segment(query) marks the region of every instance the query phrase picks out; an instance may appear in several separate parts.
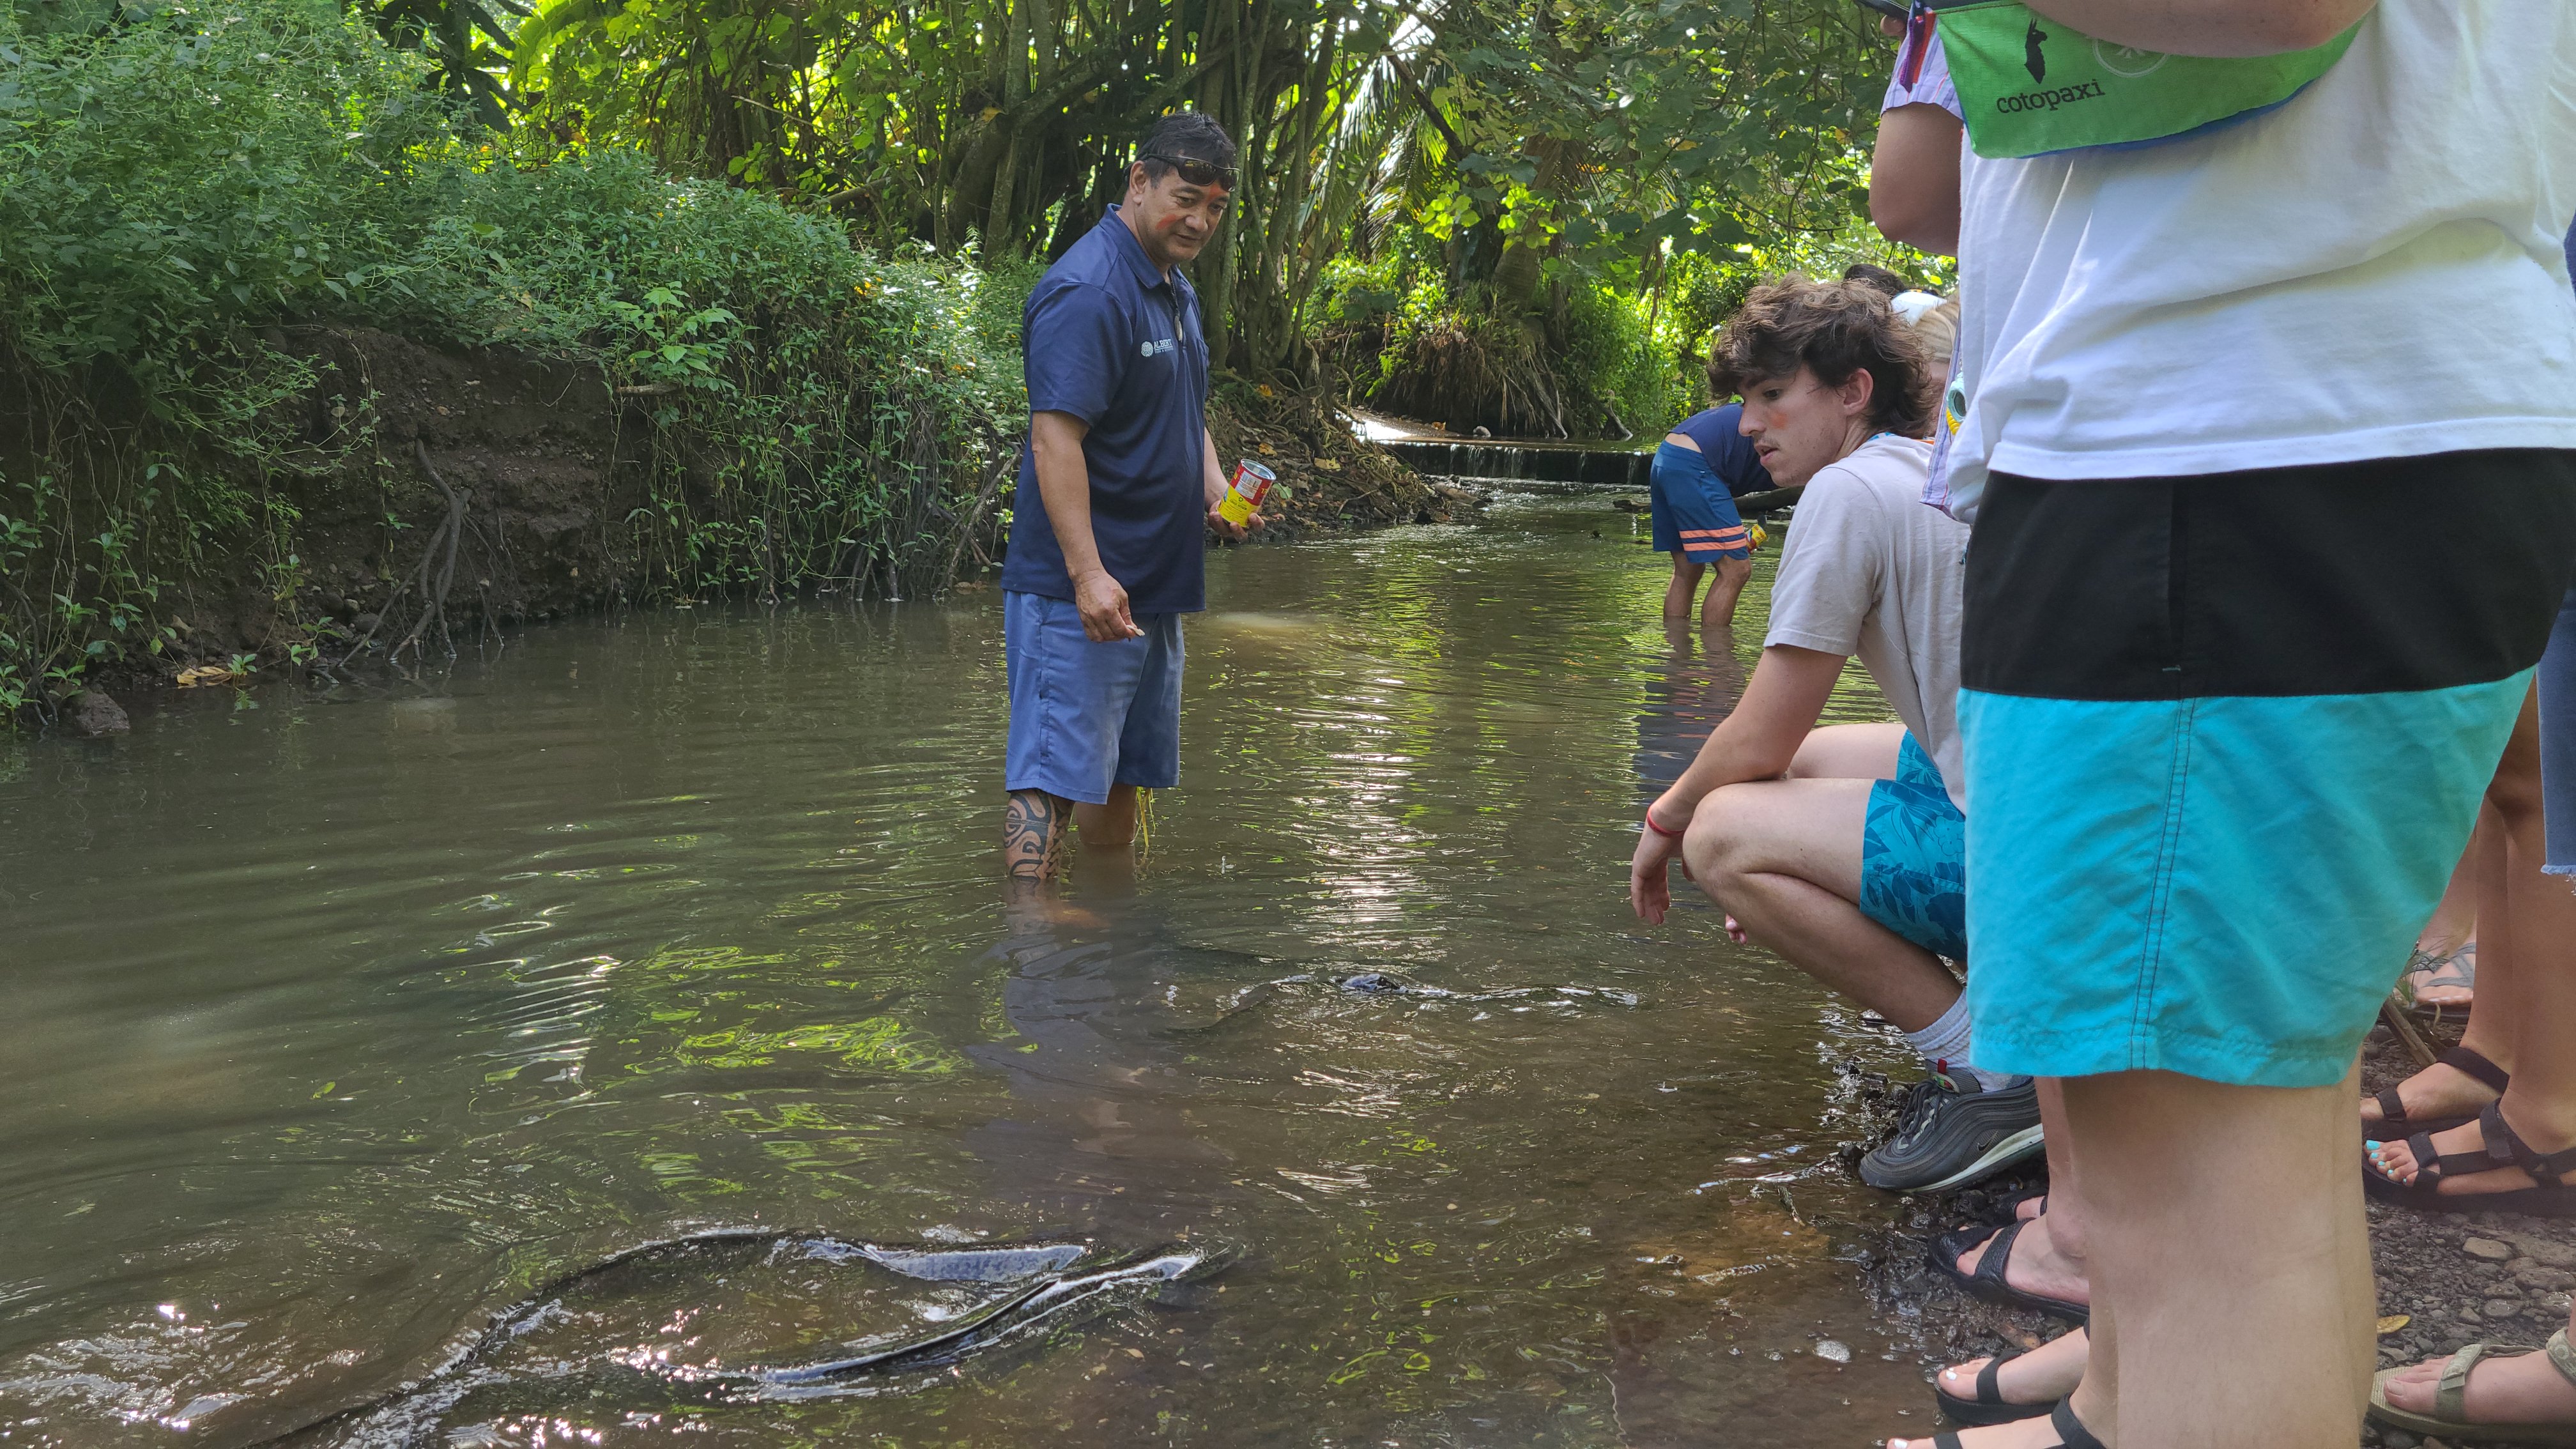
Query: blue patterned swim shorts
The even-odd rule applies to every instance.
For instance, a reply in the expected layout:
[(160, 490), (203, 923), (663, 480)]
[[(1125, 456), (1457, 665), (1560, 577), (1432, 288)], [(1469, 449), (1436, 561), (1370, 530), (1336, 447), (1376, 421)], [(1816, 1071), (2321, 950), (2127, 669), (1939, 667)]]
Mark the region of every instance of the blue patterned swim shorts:
[(1966, 959), (1966, 818), (1952, 802), (1936, 765), (1909, 732), (1901, 742), (1896, 779), (1875, 782), (1868, 801), (1863, 846), (1860, 908), (1865, 916), (1924, 949), (1960, 962)]

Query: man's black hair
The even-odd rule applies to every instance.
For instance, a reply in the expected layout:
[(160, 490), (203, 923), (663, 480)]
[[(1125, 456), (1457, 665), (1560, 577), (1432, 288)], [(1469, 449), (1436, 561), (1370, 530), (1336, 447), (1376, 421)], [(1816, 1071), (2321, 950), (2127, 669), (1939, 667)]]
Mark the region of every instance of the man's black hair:
[(1842, 276), (1844, 281), (1859, 282), (1883, 292), (1891, 298), (1909, 290), (1909, 284), (1900, 276), (1887, 268), (1867, 263), (1856, 263), (1846, 268)]
[(1152, 158), (1163, 157), (1204, 161), (1228, 169), (1236, 168), (1239, 148), (1216, 121), (1199, 111), (1185, 110), (1161, 116), (1144, 132), (1138, 147), (1138, 159), (1144, 164), (1147, 182), (1157, 182), (1172, 169), (1166, 162)]

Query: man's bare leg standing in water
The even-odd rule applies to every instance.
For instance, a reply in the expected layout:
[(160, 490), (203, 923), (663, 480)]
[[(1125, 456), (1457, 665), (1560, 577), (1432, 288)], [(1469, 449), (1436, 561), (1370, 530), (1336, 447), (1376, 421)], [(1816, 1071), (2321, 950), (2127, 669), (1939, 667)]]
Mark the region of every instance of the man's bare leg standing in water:
[(1074, 802), (1039, 790), (1020, 790), (1009, 795), (1004, 821), (1004, 849), (1007, 875), (1011, 880), (1037, 882), (1055, 879), (1063, 868), (1068, 830), (1078, 831), (1087, 845), (1114, 850), (1133, 846), (1139, 814), (1139, 792), (1135, 786), (1121, 785), (1112, 787), (1109, 800), (1101, 805)]

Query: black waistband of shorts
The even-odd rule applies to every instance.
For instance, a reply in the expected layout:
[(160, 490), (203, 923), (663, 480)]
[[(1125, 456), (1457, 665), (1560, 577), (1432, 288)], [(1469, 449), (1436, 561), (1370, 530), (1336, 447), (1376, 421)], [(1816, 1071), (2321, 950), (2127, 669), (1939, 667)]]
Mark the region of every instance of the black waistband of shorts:
[(1968, 555), (1962, 651), (1963, 685), (1980, 691), (2047, 698), (2113, 700), (2382, 693), (2446, 688), (2501, 679), (2536, 663), (2576, 568), (2576, 450), (2496, 450), (2185, 477), (2057, 482), (1994, 474), (1980, 503)]

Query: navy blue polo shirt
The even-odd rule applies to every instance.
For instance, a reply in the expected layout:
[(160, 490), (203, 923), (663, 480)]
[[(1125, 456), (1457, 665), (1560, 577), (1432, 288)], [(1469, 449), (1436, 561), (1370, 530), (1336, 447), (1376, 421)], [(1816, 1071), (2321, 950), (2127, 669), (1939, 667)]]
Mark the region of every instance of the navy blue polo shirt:
[(1735, 497), (1772, 490), (1775, 486), (1752, 443), (1740, 433), (1741, 405), (1732, 403), (1698, 413), (1672, 429), (1696, 442), (1708, 464)]
[[(1089, 424), (1083, 448), (1089, 473), (1092, 533), (1105, 569), (1126, 589), (1134, 615), (1200, 611), (1204, 605), (1204, 431), (1209, 369), (1197, 298), (1183, 275), (1161, 276), (1113, 204), (1103, 220), (1045, 273), (1024, 308), (1025, 376), (1030, 410), (1067, 412)], [(1036, 477), (1033, 450), (1024, 444), (1002, 588), (1071, 601), (1075, 592)]]

